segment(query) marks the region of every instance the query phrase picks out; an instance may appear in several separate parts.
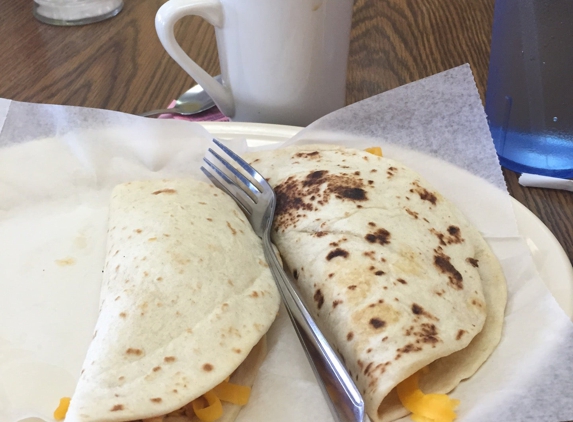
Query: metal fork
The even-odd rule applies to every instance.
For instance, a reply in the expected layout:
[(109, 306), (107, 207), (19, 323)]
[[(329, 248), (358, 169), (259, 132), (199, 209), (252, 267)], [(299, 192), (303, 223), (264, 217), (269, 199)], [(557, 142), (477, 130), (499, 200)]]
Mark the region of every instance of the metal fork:
[(276, 202), (274, 191), (265, 179), (245, 161), (214, 138), (213, 142), (236, 164), (245, 171), (243, 173), (210, 147), (204, 159), (205, 165), (201, 169), (214, 184), (232, 197), (244, 212), (257, 235), (262, 239), (265, 256), (291, 320), (334, 419), (338, 422), (370, 422), (364, 410), (364, 402), (356, 386), (338, 357), (317, 326), (273, 251), (270, 236)]

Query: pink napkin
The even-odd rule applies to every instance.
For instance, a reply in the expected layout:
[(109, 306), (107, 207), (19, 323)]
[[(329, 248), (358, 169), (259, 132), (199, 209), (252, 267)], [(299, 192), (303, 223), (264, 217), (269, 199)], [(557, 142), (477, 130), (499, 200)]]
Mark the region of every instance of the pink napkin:
[[(218, 108), (215, 106), (203, 112), (191, 115), (186, 116), (174, 114), (163, 114), (158, 116), (159, 119), (174, 119), (192, 121), (211, 121), (228, 122), (229, 118), (223, 115)], [(168, 107), (171, 108), (175, 106), (175, 100), (173, 100)]]

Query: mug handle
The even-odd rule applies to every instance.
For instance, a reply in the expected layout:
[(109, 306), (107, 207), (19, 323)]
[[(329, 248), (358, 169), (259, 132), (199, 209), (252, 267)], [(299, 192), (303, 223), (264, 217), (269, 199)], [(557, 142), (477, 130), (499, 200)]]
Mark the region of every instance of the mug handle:
[(235, 113), (235, 106), (231, 90), (219, 83), (185, 53), (176, 40), (174, 33), (174, 27), (177, 21), (186, 16), (195, 15), (203, 18), (212, 25), (218, 28), (223, 27), (223, 8), (219, 0), (170, 0), (161, 6), (156, 15), (155, 24), (158, 36), (167, 53), (201, 86), (212, 99), (223, 114), (228, 117), (232, 117)]

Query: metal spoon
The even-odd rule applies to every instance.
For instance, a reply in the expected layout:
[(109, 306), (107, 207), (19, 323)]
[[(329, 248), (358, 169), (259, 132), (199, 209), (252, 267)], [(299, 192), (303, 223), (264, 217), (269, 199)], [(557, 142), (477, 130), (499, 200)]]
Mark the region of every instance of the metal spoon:
[[(200, 85), (197, 84), (181, 95), (176, 101), (175, 106), (171, 108), (154, 110), (142, 113), (140, 116), (145, 117), (161, 114), (170, 114), (189, 115), (196, 114), (211, 108), (216, 104), (213, 101)], [(221, 84), (221, 74), (214, 77)]]

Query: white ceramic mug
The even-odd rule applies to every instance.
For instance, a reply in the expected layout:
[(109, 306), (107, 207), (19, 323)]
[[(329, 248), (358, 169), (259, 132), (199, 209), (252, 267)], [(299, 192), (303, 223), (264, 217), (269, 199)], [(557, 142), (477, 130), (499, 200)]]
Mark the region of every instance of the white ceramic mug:
[[(257, 122), (305, 126), (322, 116), (345, 105), (346, 72), (352, 16), (353, 0), (169, 0), (159, 10), (156, 17), (156, 29), (160, 40), (168, 53), (213, 99), (221, 111), (233, 121)], [(199, 66), (181, 49), (174, 36), (174, 24), (187, 14), (201, 16), (215, 27), (223, 85), (217, 82)]]

